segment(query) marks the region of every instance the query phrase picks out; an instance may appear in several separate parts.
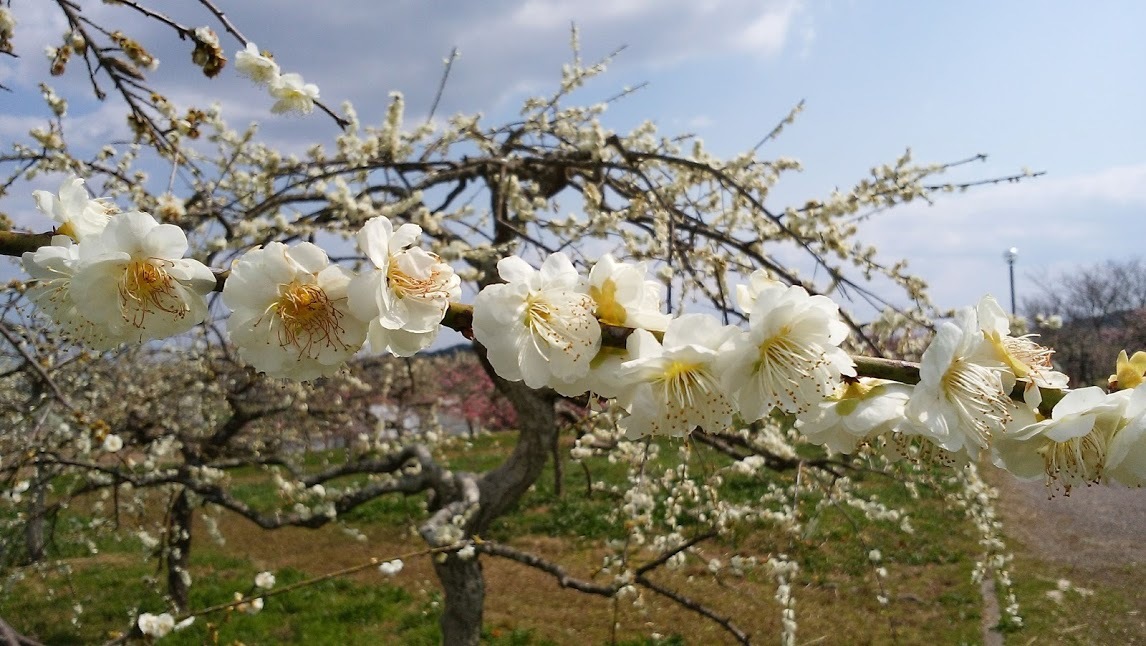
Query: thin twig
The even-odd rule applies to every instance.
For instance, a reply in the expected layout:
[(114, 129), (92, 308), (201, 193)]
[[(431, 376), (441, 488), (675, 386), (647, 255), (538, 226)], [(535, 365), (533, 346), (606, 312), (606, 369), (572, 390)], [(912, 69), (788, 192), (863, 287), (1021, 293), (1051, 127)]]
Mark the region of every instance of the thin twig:
[(449, 56), (445, 61), (444, 69), (437, 88), (436, 92), (426, 119), (426, 123), (430, 123), (434, 116), (439, 105), (441, 99), (453, 65), (458, 56), (458, 47), (453, 47)]

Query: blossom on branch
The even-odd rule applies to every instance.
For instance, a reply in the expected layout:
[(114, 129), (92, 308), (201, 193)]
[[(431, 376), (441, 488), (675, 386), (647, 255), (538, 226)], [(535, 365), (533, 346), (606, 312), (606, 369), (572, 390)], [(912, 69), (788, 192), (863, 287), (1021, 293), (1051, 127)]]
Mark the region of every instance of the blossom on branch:
[(170, 613), (163, 613), (156, 615), (149, 613), (143, 613), (138, 617), (137, 624), (139, 629), (144, 635), (158, 639), (167, 635), (175, 628), (175, 623), (174, 619)]
[(511, 256), (498, 261), (498, 273), (506, 283), (486, 286), (475, 298), (473, 310), (473, 329), (476, 340), (486, 347), (489, 361), (500, 376), (511, 381), (523, 381), (532, 388), (540, 388), (555, 382), (571, 382), (586, 375), (600, 345), (601, 327), (593, 314), (594, 302), (586, 292), (583, 281), (569, 259), (562, 253), (554, 253), (546, 259), (540, 270), (534, 269), (519, 257)]
[(72, 176), (62, 182), (56, 194), (43, 190), (34, 190), (33, 195), (37, 209), (60, 224), (56, 232), (70, 237), (78, 242), (87, 237), (98, 234), (103, 231), (115, 209), (112, 205), (102, 200), (92, 199), (84, 186), (84, 179)]
[(79, 261), (79, 249), (70, 237), (62, 234), (52, 237), (52, 244), (43, 246), (33, 252), (25, 252), (22, 259), (24, 268), (31, 278), (32, 283), (27, 292), (28, 298), (57, 324), (65, 337), (95, 349), (109, 349), (117, 344), (116, 340), (108, 338), (107, 331), (94, 324), (84, 315), (71, 294), (72, 283)]
[(752, 282), (755, 292), (749, 299), (741, 298), (742, 303), (750, 300), (749, 328), (747, 333), (737, 335), (720, 359), (725, 387), (732, 395), (744, 420), (753, 421), (766, 417), (773, 408), (796, 414), (804, 413), (834, 390), (842, 375), (855, 376), (855, 367), (850, 357), (839, 346), (847, 337), (848, 329), (839, 316), (838, 305), (822, 295), (809, 295), (803, 287), (779, 283), (765, 284), (760, 279), (764, 273), (755, 272)]
[(1053, 351), (1034, 342), (1034, 335), (1010, 336), (1010, 319), (995, 299), (989, 295), (982, 298), (977, 307), (978, 322), (990, 349), (996, 359), (1005, 366), (1010, 374), (1004, 374), (1004, 388), (1009, 391), (1014, 385), (1015, 380), (1024, 382), (1024, 401), (1032, 409), (1038, 408), (1042, 398), (1040, 388), (1065, 389), (1069, 381), (1067, 375), (1054, 370), (1051, 361)]
[(903, 384), (882, 380), (864, 378), (859, 380), (850, 380), (839, 385), (833, 394), (796, 420), (796, 427), (812, 443), (826, 446), (835, 452), (850, 454), (855, 450), (857, 443), (895, 429), (902, 422), (905, 406), (911, 394), (911, 387)]
[(389, 351), (396, 356), (410, 356), (430, 345), (436, 337), (450, 301), (461, 297), (460, 280), (451, 267), (435, 255), (417, 247), (408, 248), (421, 235), (421, 228), (413, 224), (404, 224), (395, 231), (391, 222), (385, 216), (369, 219), (358, 234), (359, 247), (377, 269), (353, 278), (348, 288), (349, 306), (357, 317), (369, 322), (368, 338), (373, 352)]
[[(1140, 385), (1131, 391), (1126, 400), (1126, 407), (1122, 414), (1126, 424), (1116, 432), (1107, 449), (1107, 474), (1111, 479), (1127, 486), (1140, 487), (1146, 484), (1146, 385)], [(1118, 392), (1107, 397), (1119, 397)]]
[(185, 233), (177, 226), (159, 223), (149, 214), (133, 210), (114, 217), (100, 234), (85, 238), (78, 246), (78, 260), (68, 293), (78, 312), (96, 327), (95, 334), (105, 336), (113, 344), (161, 339), (185, 332), (206, 319), (207, 307), (204, 297), (214, 289), (217, 281), (210, 269), (196, 260), (183, 258), (188, 246)]
[(604, 324), (662, 331), (667, 327), (670, 317), (660, 312), (664, 289), (662, 283), (646, 279), (648, 269), (644, 263), (631, 264), (617, 262), (611, 254), (605, 254), (594, 265), (589, 274), (589, 293), (595, 304), (595, 313), (599, 321)]
[(270, 86), (280, 77), (280, 69), (277, 63), (269, 56), (261, 52), (253, 42), (248, 42), (244, 50), (238, 51), (235, 56), (235, 67), (238, 72), (258, 85)]
[(733, 406), (722, 385), (717, 367), (718, 351), (734, 332), (735, 328), (723, 326), (713, 317), (703, 314), (688, 314), (672, 320), (668, 325), (661, 343), (649, 331), (636, 329), (628, 339), (629, 352), (633, 359), (623, 364), (621, 377), (632, 385), (617, 399), (630, 414), (620, 422), (630, 438), (652, 435), (685, 436), (698, 427), (714, 432), (722, 430), (732, 422)]
[[(1123, 412), (1127, 410), (1130, 391), (1106, 395), (1099, 387), (1088, 387), (1069, 392), (1054, 406), (1050, 419), (1032, 422), (1017, 428), (1013, 425), (995, 438), (992, 446), (993, 462), (1022, 479), (1046, 478), (1047, 484), (1062, 487), (1068, 494), (1075, 485), (1103, 483), (1113, 440), (1123, 422)], [(1139, 410), (1144, 402), (1139, 394), (1135, 411)]]
[(905, 410), (907, 422), (903, 427), (904, 432), (923, 435), (944, 449), (953, 453), (965, 448), (973, 458), (979, 450), (988, 446), (992, 435), (1001, 432), (1011, 415), (1011, 401), (1003, 381), (1004, 367), (998, 362), (990, 359), (983, 333), (979, 327), (975, 310), (969, 307), (958, 312), (955, 322), (943, 322), (922, 357), (920, 365), (920, 382), (915, 388)]
[(314, 84), (304, 82), (302, 76), (296, 73), (289, 73), (277, 76), (270, 80), (269, 89), (272, 96), (277, 99), (276, 103), (272, 106), (271, 111), (276, 114), (289, 113), (308, 114), (313, 111), (315, 101), (319, 98), (319, 88)]
[(307, 241), (290, 248), (280, 242), (270, 242), (264, 247), (251, 250), (235, 261), (223, 291), (223, 302), (234, 311), (228, 321), (228, 330), (244, 361), (272, 377), (283, 377), (307, 381), (332, 374), (363, 346), (368, 325), (351, 314), (347, 300), (347, 289), (352, 277), (344, 268), (330, 264), (325, 251)]

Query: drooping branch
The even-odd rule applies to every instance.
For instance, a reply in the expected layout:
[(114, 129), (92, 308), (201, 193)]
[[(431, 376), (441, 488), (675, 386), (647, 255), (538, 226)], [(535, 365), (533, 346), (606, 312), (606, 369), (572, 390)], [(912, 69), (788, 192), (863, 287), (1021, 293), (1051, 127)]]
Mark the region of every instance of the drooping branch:
[[(665, 551), (654, 559), (634, 570), (634, 582), (718, 624), (743, 644), (750, 644), (749, 635), (733, 623), (730, 617), (725, 617), (697, 601), (650, 580), (646, 575), (663, 566), (676, 555), (716, 536), (716, 532), (704, 532), (673, 548)], [(565, 567), (542, 557), (500, 543), (484, 540), (475, 543), (475, 550), (507, 559), (552, 575), (560, 587), (613, 599), (624, 586), (621, 581), (615, 580), (608, 584), (601, 584), (571, 576)]]
[(733, 623), (731, 617), (722, 616), (706, 606), (695, 600), (650, 580), (646, 576), (638, 575), (635, 580), (639, 585), (665, 597), (686, 608), (710, 620), (719, 625), (732, 635), (739, 643), (747, 645), (751, 643), (749, 635), (743, 630)]

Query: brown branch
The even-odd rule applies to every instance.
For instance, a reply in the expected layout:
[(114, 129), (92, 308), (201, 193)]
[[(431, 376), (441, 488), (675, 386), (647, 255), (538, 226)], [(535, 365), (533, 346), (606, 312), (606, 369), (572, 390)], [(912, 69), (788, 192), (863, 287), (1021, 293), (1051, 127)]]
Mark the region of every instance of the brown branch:
[(538, 556), (521, 551), (503, 544), (484, 540), (476, 543), (474, 547), (478, 551), (508, 559), (548, 573), (554, 577), (560, 587), (610, 598), (614, 596), (619, 588), (618, 584), (603, 585), (570, 576), (564, 567)]
[(3, 646), (44, 646), (41, 642), (16, 632), (7, 622), (0, 618), (0, 639)]
[(728, 632), (741, 644), (751, 644), (749, 635), (733, 623), (730, 617), (723, 617), (699, 602), (658, 584), (644, 576), (638, 575), (635, 580), (638, 584), (677, 603), (682, 606), (718, 624)]

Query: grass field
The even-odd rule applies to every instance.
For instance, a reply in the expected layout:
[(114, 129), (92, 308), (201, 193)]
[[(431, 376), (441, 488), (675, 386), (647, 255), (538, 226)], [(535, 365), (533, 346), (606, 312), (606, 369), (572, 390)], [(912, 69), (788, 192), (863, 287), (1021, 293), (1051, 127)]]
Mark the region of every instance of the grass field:
[[(982, 596), (971, 576), (978, 538), (961, 514), (943, 501), (942, 492), (924, 489), (919, 500), (910, 500), (904, 485), (883, 476), (865, 476), (858, 485), (887, 504), (909, 507), (915, 532), (905, 535), (889, 524), (865, 521), (861, 514), (828, 506), (796, 537), (759, 524), (702, 547), (706, 558), (787, 553), (798, 562), (801, 570), (793, 583), (800, 643), (899, 644), (969, 644), (982, 642)], [(223, 610), (197, 619), (191, 627), (162, 640), (171, 644), (437, 644), (440, 598), (427, 557), (408, 559), (404, 571), (390, 579), (373, 568), (267, 599), (264, 610), (255, 616)], [(201, 522), (194, 528), (192, 609), (228, 602), (235, 592), (251, 592), (254, 574), (271, 569), (278, 579), (277, 588), (332, 571), (421, 549), (424, 544), (409, 531), (423, 515), (419, 498), (374, 500), (345, 519), (369, 538), (359, 542), (336, 527), (266, 531), (236, 517), (221, 515), (222, 545), (211, 540)], [(0, 612), (14, 627), (49, 644), (99, 644), (127, 626), (138, 611), (165, 611), (158, 571), (125, 523), (125, 531), (104, 533), (97, 541), (98, 554), (78, 544), (57, 544), (52, 565), (8, 581)], [(508, 561), (485, 556), (483, 563), (487, 580), (486, 637), (490, 644), (705, 644), (735, 643), (720, 627), (647, 592), (638, 600), (616, 601), (560, 589), (550, 576)], [(621, 537), (623, 531), (609, 522), (607, 512), (618, 503), (599, 492), (587, 498), (584, 474), (572, 464), (566, 471), (564, 497), (554, 497), (551, 472), (542, 476), (517, 513), (507, 516), (487, 537), (565, 564), (575, 576), (592, 580), (605, 554), (602, 539)], [(1105, 636), (1124, 644), (1133, 610), (1125, 585), (1104, 589), (1100, 581), (1073, 581), (1094, 594), (1067, 590), (1061, 603), (1046, 595), (1069, 573), (1020, 551), (1014, 573), (1026, 626), (1005, 635), (1007, 643), (1094, 643)], [(699, 559), (681, 568), (652, 575), (659, 584), (688, 593), (734, 621), (761, 643), (776, 643), (781, 629), (774, 583), (763, 569), (713, 577)], [(495, 434), (450, 454), (454, 469), (489, 468), (514, 438)], [(235, 477), (241, 496), (256, 502), (275, 498), (274, 490), (252, 473)], [(724, 484), (726, 497), (751, 496), (764, 485), (756, 479), (729, 477)], [(602, 459), (589, 461), (594, 478), (617, 482), (624, 470)], [(882, 592), (867, 552), (878, 545), (888, 572)], [(71, 622), (75, 603), (84, 606), (78, 623)]]

